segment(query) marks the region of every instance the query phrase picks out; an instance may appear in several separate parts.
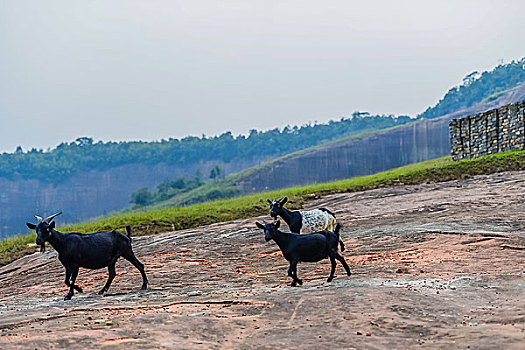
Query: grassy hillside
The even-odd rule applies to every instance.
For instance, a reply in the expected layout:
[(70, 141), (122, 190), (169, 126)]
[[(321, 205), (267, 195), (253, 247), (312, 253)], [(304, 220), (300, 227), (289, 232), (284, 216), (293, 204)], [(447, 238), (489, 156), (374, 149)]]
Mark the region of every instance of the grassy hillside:
[[(230, 199), (214, 201), (185, 207), (158, 209), (142, 212), (119, 215), (91, 222), (58, 228), (65, 232), (69, 231), (90, 232), (100, 230), (113, 229), (124, 230), (125, 225), (130, 224), (135, 235), (143, 235), (195, 227), (208, 224), (267, 214), (269, 209), (265, 199), (289, 196), (289, 207), (293, 209), (301, 208), (306, 201), (326, 194), (351, 191), (360, 191), (376, 188), (408, 184), (417, 184), (465, 178), (475, 175), (514, 170), (525, 170), (525, 151), (512, 152), (488, 156), (472, 160), (453, 162), (450, 157), (446, 157), (410, 165), (371, 175), (327, 183), (293, 188)], [(4, 265), (26, 254), (37, 250), (37, 246), (28, 246), (28, 242), (34, 242), (35, 237), (33, 233), (28, 235), (9, 238), (0, 242), (0, 264)]]
[(186, 137), (179, 140), (172, 138), (155, 142), (96, 142), (88, 137), (81, 137), (73, 142), (60, 144), (56, 148), (46, 151), (34, 149), (25, 152), (19, 147), (15, 153), (0, 153), (0, 177), (11, 179), (36, 179), (52, 183), (59, 183), (79, 173), (94, 170), (105, 170), (122, 165), (140, 163), (149, 165), (162, 163), (180, 166), (202, 162), (222, 162), (227, 163), (242, 159), (265, 159), (282, 155), (366, 130), (386, 128), (407, 123), (414, 120), (407, 116), (381, 115), (371, 115), (367, 113), (355, 112), (350, 116), (323, 124), (311, 123), (301, 126), (287, 126), (265, 131), (251, 130), (248, 136), (242, 135), (235, 136), (230, 132), (226, 132), (219, 136), (211, 137)]
[(210, 181), (203, 185), (179, 195), (169, 196), (157, 196), (161, 200), (151, 200), (144, 209), (156, 209), (200, 203), (207, 201), (234, 197), (242, 194), (242, 190), (239, 188), (241, 180), (261, 168), (270, 166), (277, 161), (299, 154), (311, 149), (326, 146), (331, 143), (345, 141), (351, 138), (358, 138), (374, 133), (386, 131), (393, 128), (402, 127), (415, 122), (419, 122), (423, 119), (434, 118), (460, 111), (465, 111), (474, 106), (481, 106), (507, 94), (511, 94), (514, 89), (525, 81), (525, 57), (521, 60), (498, 66), (490, 71), (486, 71), (481, 74), (474, 72), (466, 76), (461, 85), (451, 88), (439, 102), (433, 107), (429, 107), (426, 111), (419, 115), (417, 120), (404, 124), (381, 129), (368, 129), (340, 139), (327, 141), (283, 156), (261, 165), (229, 176), (218, 181)]
[(241, 194), (242, 189), (240, 187), (241, 182), (252, 174), (266, 168), (270, 168), (276, 163), (291, 157), (293, 157), (311, 150), (317, 149), (335, 144), (365, 137), (421, 122), (421, 119), (407, 124), (379, 130), (369, 130), (350, 136), (327, 142), (320, 145), (314, 146), (276, 158), (256, 166), (237, 173), (231, 174), (222, 179), (207, 182), (200, 186), (183, 194), (139, 208), (127, 209), (122, 210), (121, 213), (128, 213), (158, 209), (191, 205), (204, 202), (235, 197)]

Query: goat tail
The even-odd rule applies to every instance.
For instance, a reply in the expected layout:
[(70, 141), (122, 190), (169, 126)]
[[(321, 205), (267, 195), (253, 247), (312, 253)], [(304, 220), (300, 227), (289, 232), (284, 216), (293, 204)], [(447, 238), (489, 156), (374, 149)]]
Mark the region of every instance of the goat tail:
[(326, 208), (319, 208), (319, 210), (320, 210), (327, 213), (335, 219), (336, 217), (334, 213), (328, 209)]
[(339, 233), (341, 226), (342, 228), (341, 224), (337, 223), (335, 227), (334, 233), (335, 233), (338, 238), (339, 238)]
[(126, 228), (127, 236), (130, 240), (131, 243), (131, 230), (130, 225), (127, 225)]
[(345, 251), (345, 247), (344, 243), (341, 238), (339, 232), (342, 226), (338, 223), (337, 222), (334, 232), (339, 240), (340, 248), (342, 252)]

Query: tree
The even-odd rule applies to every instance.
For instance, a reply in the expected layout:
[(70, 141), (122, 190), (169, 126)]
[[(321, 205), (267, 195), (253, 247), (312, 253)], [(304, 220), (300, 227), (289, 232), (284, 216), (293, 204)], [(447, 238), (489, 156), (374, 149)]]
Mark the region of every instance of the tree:
[(168, 179), (167, 179), (156, 187), (159, 193), (163, 193), (168, 191), (171, 187), (171, 181)]
[(217, 165), (211, 170), (209, 178), (210, 177), (212, 179), (217, 179), (219, 178), (221, 174), (221, 170), (219, 166)]
[(371, 113), (367, 112), (356, 111), (352, 113), (352, 117), (355, 119), (363, 118), (365, 117), (369, 117)]
[(184, 189), (186, 186), (186, 179), (183, 177), (181, 177), (177, 179), (176, 180), (171, 182), (171, 187), (177, 189)]
[(88, 137), (80, 137), (75, 140), (75, 141), (77, 145), (82, 147), (85, 146), (92, 145), (93, 143), (93, 139)]
[(131, 202), (137, 205), (142, 206), (149, 204), (152, 199), (153, 195), (151, 194), (147, 188), (142, 188), (132, 194), (132, 198)]
[(474, 81), (480, 77), (480, 75), (478, 71), (474, 71), (463, 78), (463, 84), (464, 86), (468, 86), (472, 84)]
[(201, 171), (199, 170), (197, 170), (195, 174), (194, 180), (197, 182), (201, 182), (202, 176)]

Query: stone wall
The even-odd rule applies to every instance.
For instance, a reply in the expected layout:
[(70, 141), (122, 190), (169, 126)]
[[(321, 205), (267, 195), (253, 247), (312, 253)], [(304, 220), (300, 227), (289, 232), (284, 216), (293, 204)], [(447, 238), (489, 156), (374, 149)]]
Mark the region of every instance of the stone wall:
[(467, 158), (474, 158), (486, 155), (515, 150), (520, 150), (525, 148), (525, 120), (524, 116), (525, 112), (525, 100), (511, 104), (499, 108), (457, 119), (451, 120), (449, 124), (451, 147), (451, 155), (454, 160), (459, 160)]

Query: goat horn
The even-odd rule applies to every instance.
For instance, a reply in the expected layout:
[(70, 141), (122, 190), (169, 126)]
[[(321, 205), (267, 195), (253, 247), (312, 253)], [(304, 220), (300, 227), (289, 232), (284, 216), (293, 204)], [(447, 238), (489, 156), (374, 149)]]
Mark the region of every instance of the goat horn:
[(277, 202), (281, 202), (281, 200), (285, 197), (281, 197), (281, 198), (277, 200)]
[(61, 212), (54, 214), (46, 218), (44, 221), (45, 222), (49, 224), (53, 218), (63, 213)]
[(41, 223), (43, 220), (43, 218), (39, 216), (35, 215), (34, 216), (38, 221), (38, 223)]

